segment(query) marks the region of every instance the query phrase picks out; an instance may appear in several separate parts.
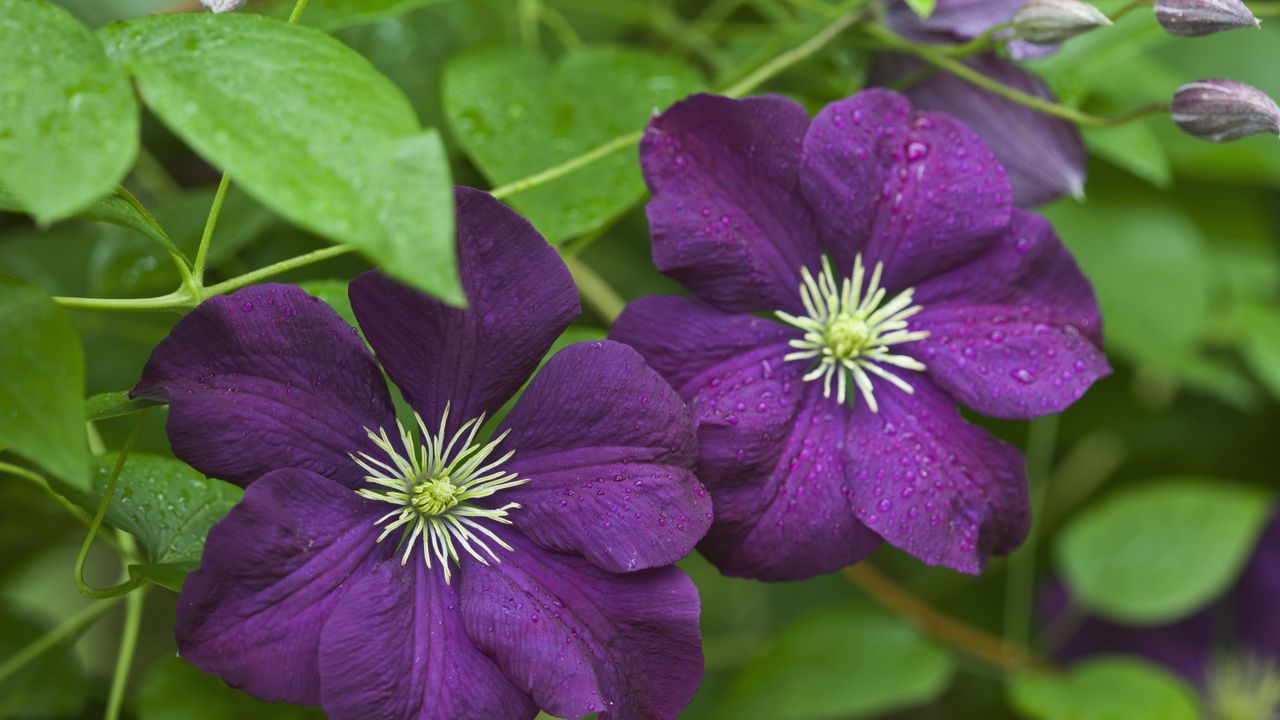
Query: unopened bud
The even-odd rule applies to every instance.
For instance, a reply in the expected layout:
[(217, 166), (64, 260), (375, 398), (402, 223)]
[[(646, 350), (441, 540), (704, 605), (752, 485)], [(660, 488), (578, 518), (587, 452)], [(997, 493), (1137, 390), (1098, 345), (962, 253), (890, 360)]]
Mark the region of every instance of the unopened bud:
[(1259, 27), (1260, 22), (1240, 0), (1156, 0), (1155, 15), (1161, 26), (1170, 34), (1182, 36), (1201, 36), (1228, 30)]
[(237, 8), (245, 2), (245, 0), (200, 0), (201, 4), (214, 13), (220, 13), (232, 11)]
[(1280, 135), (1280, 106), (1265, 93), (1246, 84), (1232, 80), (1215, 78), (1202, 80), (1184, 85), (1177, 90), (1172, 100), (1172, 119), (1182, 130), (1198, 138), (1215, 142), (1226, 142), (1261, 133)]
[(1028, 0), (1013, 16), (1012, 23), (1018, 37), (1035, 44), (1055, 44), (1098, 27), (1112, 25), (1112, 21), (1104, 14), (1091, 4), (1082, 0)]

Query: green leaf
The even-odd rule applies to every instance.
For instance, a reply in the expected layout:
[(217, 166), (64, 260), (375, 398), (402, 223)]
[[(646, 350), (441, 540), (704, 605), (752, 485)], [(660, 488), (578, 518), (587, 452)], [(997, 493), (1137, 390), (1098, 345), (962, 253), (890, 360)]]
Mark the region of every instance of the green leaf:
[(949, 652), (926, 639), (900, 621), (876, 609), (864, 608), (825, 613), (808, 617), (785, 630), (771, 647), (748, 663), (730, 685), (716, 717), (737, 720), (772, 720), (868, 717), (927, 702), (940, 694), (948, 686), (956, 665)]
[(1014, 708), (1027, 717), (1037, 720), (1133, 720), (1137, 718), (1159, 718), (1163, 720), (1196, 720), (1199, 716), (1196, 696), (1184, 682), (1156, 666), (1139, 660), (1116, 657), (1099, 657), (1077, 665), (1068, 672), (1060, 675), (1032, 674), (1013, 677), (1008, 687), (1010, 701)]
[(320, 720), (324, 717), (320, 710), (281, 703), (269, 703), (258, 700), (243, 692), (229, 687), (215, 676), (207, 674), (179, 657), (170, 657), (157, 663), (147, 671), (138, 689), (135, 704), (136, 717), (140, 720), (243, 720), (248, 717), (257, 720), (302, 720), (312, 718)]
[[(311, 0), (298, 22), (330, 32), (346, 27), (375, 22), (382, 19), (395, 17), (416, 9), (441, 2), (443, 0)], [(272, 13), (278, 17), (287, 18), (291, 13), (295, 3), (291, 1), (285, 1), (276, 5)]]
[[(117, 191), (96, 200), (75, 215), (77, 219), (111, 224), (131, 230), (165, 248), (179, 252), (163, 229), (154, 219), (142, 212)], [(10, 191), (0, 187), (0, 211), (19, 212), (28, 213), (26, 206)]]
[(139, 144), (139, 111), (124, 71), (110, 62), (95, 36), (66, 11), (43, 0), (0, 0), (0, 91), (0, 180), (42, 224), (74, 214), (96, 199), (106, 195), (131, 167)]
[[(528, 177), (581, 155), (619, 137), (640, 131), (654, 112), (703, 87), (696, 72), (677, 60), (641, 50), (600, 46), (570, 52), (553, 68), (544, 57), (531, 51), (507, 47), (489, 48), (462, 54), (446, 67), (443, 82), (443, 101), (450, 128), (465, 151), (494, 186)], [(594, 230), (640, 198), (645, 190), (632, 144), (548, 184), (511, 195), (509, 201), (553, 243)]]
[(303, 281), (296, 284), (310, 294), (320, 299), (329, 305), (347, 322), (358, 329), (359, 325), (351, 306), (348, 293), (348, 281), (332, 279)]
[(1063, 530), (1057, 548), (1057, 562), (1075, 599), (1087, 608), (1110, 619), (1132, 624), (1157, 624), (1172, 621), (1196, 611), (1226, 591), (1244, 567), (1272, 507), (1270, 496), (1261, 490), (1214, 478), (1169, 478), (1117, 493), (1077, 515)]
[(1237, 314), (1239, 324), (1240, 347), (1244, 360), (1253, 372), (1276, 398), (1280, 400), (1280, 312), (1270, 306), (1250, 303), (1241, 306)]
[(1145, 122), (1133, 122), (1128, 124), (1107, 128), (1083, 128), (1083, 135), (1090, 152), (1111, 162), (1157, 187), (1166, 188), (1172, 184), (1172, 172), (1169, 159), (1150, 125)]
[(1108, 347), (1141, 362), (1160, 365), (1173, 350), (1185, 352), (1199, 342), (1210, 317), (1212, 267), (1204, 238), (1194, 222), (1168, 207), (1135, 202), (1116, 205), (1093, 203), (1080, 204), (1068, 201), (1055, 204), (1045, 212), (1092, 282), (1105, 319)]
[(282, 216), (333, 241), (351, 244), (396, 278), (454, 304), (464, 301), (455, 263), (452, 188), (443, 147), (435, 130), (422, 131), (404, 95), (353, 50), (319, 31), (247, 14), (170, 14), (113, 25), (101, 32), (111, 54), (135, 75), (144, 100), (167, 125), (210, 162), (229, 172), (237, 184)]
[(88, 488), (89, 468), (83, 401), (85, 380), (83, 352), (79, 338), (68, 314), (41, 290), (13, 276), (0, 274), (0, 447), (15, 450), (77, 489)]
[(198, 568), (198, 563), (192, 562), (179, 562), (175, 563), (154, 563), (129, 565), (128, 570), (131, 576), (144, 578), (155, 584), (175, 592), (181, 592), (183, 584), (187, 575)]
[(128, 391), (116, 391), (93, 395), (85, 400), (85, 409), (88, 420), (98, 420), (122, 416), (135, 413), (160, 404), (155, 401), (141, 398), (130, 398)]
[[(133, 535), (148, 549), (151, 566), (135, 572), (150, 573), (164, 580), (161, 584), (169, 586), (173, 578), (183, 571), (183, 563), (193, 566), (199, 561), (209, 528), (228, 513), (243, 493), (238, 487), (219, 480), (207, 478), (184, 463), (170, 458), (133, 453), (127, 458), (105, 518), (108, 523)], [(97, 510), (117, 457), (114, 453), (94, 458), (95, 472), (92, 490), (84, 505), (87, 510)]]
[(928, 18), (934, 11), (938, 0), (905, 0), (908, 7), (918, 16), (922, 18)]

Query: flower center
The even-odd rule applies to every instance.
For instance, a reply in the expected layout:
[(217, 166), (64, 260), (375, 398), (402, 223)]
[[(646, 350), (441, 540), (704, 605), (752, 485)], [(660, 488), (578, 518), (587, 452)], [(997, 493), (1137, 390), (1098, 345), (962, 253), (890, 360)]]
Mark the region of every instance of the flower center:
[(501, 562), (489, 542), (507, 550), (513, 549), (484, 524), (488, 521), (509, 525), (508, 512), (521, 506), (512, 502), (498, 507), (485, 507), (474, 502), (529, 481), (498, 468), (513, 456), (513, 451), (491, 459), (507, 432), (485, 444), (474, 441), (485, 420), (484, 414), (462, 424), (451, 437), (446, 434), (450, 412), (447, 405), (437, 433), (430, 433), (420, 415), (415, 414), (420, 433), (417, 440), (397, 421), (399, 445), (392, 441), (383, 427), (376, 432), (366, 428), (369, 439), (386, 455), (385, 461), (363, 453), (349, 455), (367, 474), (364, 480), (373, 486), (356, 490), (361, 497), (390, 504), (396, 507), (376, 521), (376, 525), (388, 523), (376, 540), (381, 542), (397, 529), (401, 529), (400, 542), (404, 548), (401, 564), (406, 564), (416, 544), (421, 543), (425, 565), (430, 569), (434, 557), (442, 569), (447, 584), (451, 577), (450, 564), (460, 562), (459, 549), (487, 566), (489, 560)]
[(1250, 656), (1240, 658), (1216, 658), (1210, 665), (1206, 690), (1209, 717), (1225, 720), (1272, 720), (1280, 708), (1280, 669), (1275, 662)]
[(925, 365), (912, 357), (890, 352), (892, 346), (928, 338), (928, 331), (910, 330), (908, 320), (924, 308), (913, 304), (914, 288), (909, 288), (885, 302), (886, 290), (879, 285), (884, 263), (877, 263), (864, 287), (866, 271), (860, 253), (856, 257), (852, 276), (838, 282), (828, 258), (823, 257), (823, 269), (816, 279), (807, 268), (802, 268), (801, 298), (807, 314), (799, 317), (780, 310), (775, 313), (779, 319), (805, 332), (803, 337), (789, 342), (796, 351), (786, 355), (784, 360), (814, 362), (814, 366), (804, 377), (805, 382), (822, 379), (824, 396), (830, 398), (834, 383), (837, 402), (845, 403), (850, 378), (872, 411), (878, 412), (871, 376), (875, 375), (908, 393), (914, 392), (912, 386), (884, 365), (914, 371), (925, 371)]

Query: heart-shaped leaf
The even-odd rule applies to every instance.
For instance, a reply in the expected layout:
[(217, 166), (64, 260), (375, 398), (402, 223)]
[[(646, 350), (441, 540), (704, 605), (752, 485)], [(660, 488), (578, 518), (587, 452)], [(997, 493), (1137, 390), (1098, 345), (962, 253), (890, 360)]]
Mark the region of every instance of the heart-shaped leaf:
[[(461, 55), (446, 67), (443, 83), (444, 106), (451, 130), (466, 153), (495, 186), (523, 179), (587, 153), (610, 141), (641, 130), (654, 112), (703, 87), (695, 70), (673, 58), (634, 49), (600, 46), (570, 52), (554, 67), (537, 52), (507, 47), (486, 48)], [(598, 160), (553, 181), (509, 196), (510, 203), (530, 220), (552, 243), (594, 230), (642, 196), (644, 188), (633, 145), (626, 145)]]
[(139, 143), (139, 111), (125, 73), (108, 59), (96, 37), (66, 11), (43, 0), (0, 0), (0, 109), (0, 181), (41, 224), (74, 214), (96, 199), (109, 193), (133, 163)]
[(101, 32), (111, 54), (135, 75), (144, 100), (166, 124), (209, 161), (230, 173), (234, 181), (283, 217), (335, 241), (351, 244), (396, 278), (452, 303), (463, 303), (454, 254), (453, 194), (443, 147), (436, 132), (422, 130), (405, 96), (358, 53), (319, 31), (247, 14), (175, 14), (144, 18), (111, 26)]

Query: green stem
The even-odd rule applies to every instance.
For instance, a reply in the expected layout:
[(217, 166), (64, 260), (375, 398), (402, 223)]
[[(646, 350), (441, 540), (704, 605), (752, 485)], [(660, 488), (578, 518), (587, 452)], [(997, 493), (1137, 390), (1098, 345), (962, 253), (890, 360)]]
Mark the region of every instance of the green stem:
[(172, 241), (165, 230), (137, 198), (123, 186), (116, 186), (115, 194), (127, 202), (147, 223), (155, 231), (168, 241), (170, 246), (167, 250), (180, 276), (183, 287), (191, 288), (195, 287), (191, 269), (188, 264), (187, 259), (178, 251), (172, 247)]
[(621, 149), (635, 145), (643, 136), (643, 131), (637, 131), (613, 139), (583, 154), (574, 157), (562, 163), (528, 177), (494, 188), (489, 192), (495, 197), (501, 199), (522, 192), (558, 179), (613, 153)]
[(114, 597), (92, 603), (19, 650), (0, 664), (0, 683), (5, 680), (33, 660), (89, 625), (111, 609), (124, 598)]
[(939, 50), (954, 57), (967, 57), (987, 50), (997, 44), (997, 35), (1013, 28), (1012, 23), (1002, 23), (993, 26), (968, 42), (952, 46), (939, 46)]
[(538, 8), (541, 20), (556, 37), (563, 48), (568, 52), (582, 48), (584, 43), (571, 24), (558, 10), (546, 4), (540, 4)]
[(55, 302), (65, 308), (85, 310), (128, 312), (137, 312), (163, 310), (185, 310), (197, 304), (189, 290), (184, 288), (165, 295), (149, 298), (93, 298), (71, 297), (54, 297)]
[(224, 200), (230, 184), (230, 179), (228, 174), (224, 172), (221, 178), (208, 214), (195, 259), (192, 273), (196, 288), (202, 288), (208, 252), (214, 231), (216, 227)]
[(1079, 125), (1091, 127), (1108, 127), (1124, 124), (1153, 113), (1168, 112), (1168, 104), (1154, 104), (1143, 106), (1124, 114), (1111, 117), (1096, 116), (1009, 87), (971, 68), (962, 62), (932, 47), (917, 45), (898, 36), (886, 28), (877, 24), (868, 24), (864, 28), (869, 35), (880, 42), (884, 48), (911, 54), (940, 69), (994, 94), (1042, 113), (1068, 120)]
[(539, 45), (538, 29), (539, 5), (539, 0), (518, 0), (518, 17), (521, 42), (525, 48), (536, 49)]
[(1251, 3), (1249, 7), (1252, 13), (1257, 17), (1273, 17), (1280, 16), (1280, 2), (1259, 2), (1255, 3)]
[(791, 66), (808, 58), (823, 48), (841, 33), (864, 16), (862, 9), (857, 9), (842, 14), (805, 42), (771, 59), (742, 80), (725, 90), (723, 94), (732, 97), (741, 97)]
[[(0, 461), (0, 473), (6, 473), (28, 481), (45, 491), (54, 502), (87, 527), (91, 525), (92, 519), (86, 512), (53, 490), (44, 477), (24, 467)], [(99, 538), (119, 549), (118, 543), (111, 534), (99, 529)]]
[(125, 615), (119, 648), (108, 699), (105, 720), (118, 720), (122, 709), (126, 686), (139, 635), (147, 587), (125, 595)]
[(1006, 575), (1005, 620), (1004, 636), (1011, 643), (1025, 647), (1029, 642), (1033, 617), (1034, 582), (1039, 529), (1043, 526), (1042, 510), (1049, 485), (1049, 476), (1055, 452), (1059, 419), (1059, 415), (1048, 415), (1030, 422), (1026, 452), (1026, 461), (1032, 523), (1025, 542), (1010, 558)]
[(164, 166), (145, 146), (140, 146), (133, 173), (136, 180), (147, 192), (155, 198), (161, 200), (181, 194), (181, 187)]
[(306, 8), (310, 0), (297, 0), (295, 5), (288, 20), (288, 24), (297, 24), (303, 12)]
[(355, 251), (353, 247), (342, 245), (338, 245), (314, 251), (266, 266), (223, 282), (206, 287), (204, 292), (206, 296), (222, 294), (232, 291), (269, 277)]
[(1155, 0), (1134, 0), (1111, 13), (1108, 17), (1113, 21), (1118, 20), (1131, 12), (1140, 8), (1152, 6)]
[(607, 324), (612, 324), (625, 306), (626, 302), (602, 277), (576, 257), (571, 256), (563, 258), (582, 296)]
[(73, 579), (79, 592), (86, 597), (97, 599), (104, 599), (128, 593), (148, 582), (141, 577), (128, 579), (117, 585), (107, 588), (97, 588), (88, 584), (83, 577), (84, 565), (93, 541), (101, 526), (125, 463), (139, 434), (146, 414), (142, 412), (135, 422), (117, 458), (97, 511), (94, 516), (76, 559), (74, 567)]

